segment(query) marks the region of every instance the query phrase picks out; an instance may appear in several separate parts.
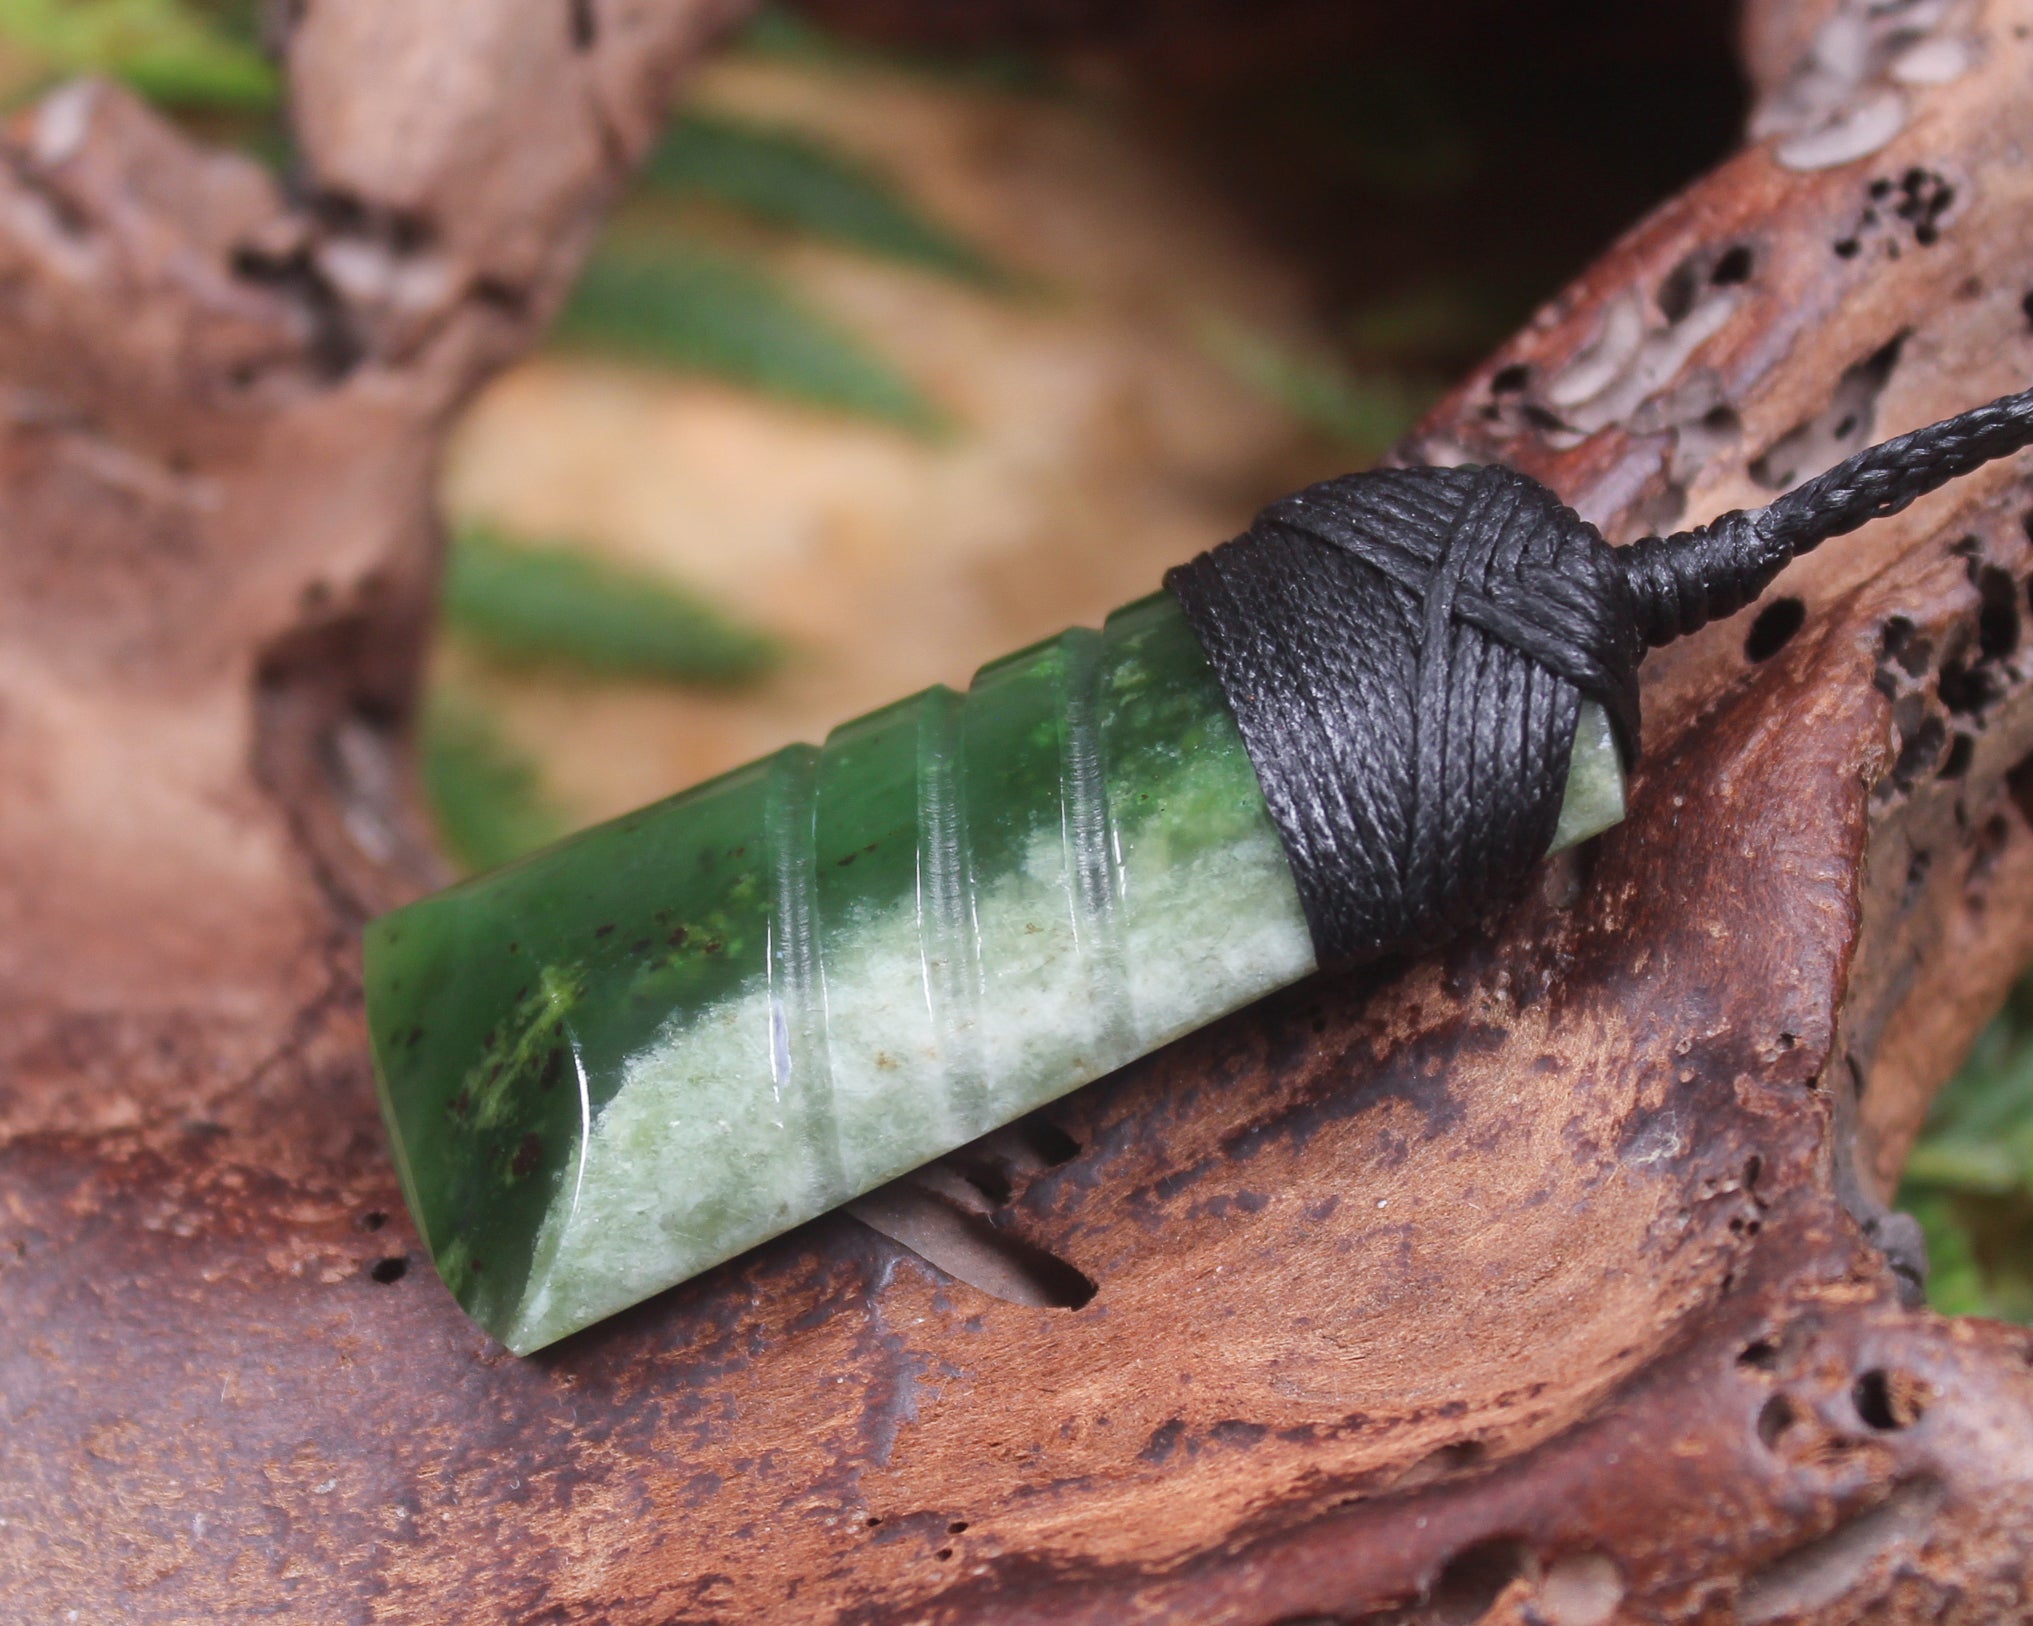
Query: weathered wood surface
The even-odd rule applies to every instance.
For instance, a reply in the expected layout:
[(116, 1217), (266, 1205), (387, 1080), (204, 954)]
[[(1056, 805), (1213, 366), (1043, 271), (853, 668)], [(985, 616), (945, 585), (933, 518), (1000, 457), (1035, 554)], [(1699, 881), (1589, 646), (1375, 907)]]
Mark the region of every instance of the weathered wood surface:
[[(11, 1619), (654, 1622), (726, 1620), (2003, 1621), (2033, 1604), (2033, 1337), (1912, 1307), (1906, 1230), (1880, 1208), (1929, 1096), (2033, 948), (2033, 686), (2026, 460), (1991, 470), (1799, 565), (1774, 590), (1807, 613), (1739, 617), (1654, 660), (1634, 816), (1476, 944), (1388, 979), (1311, 983), (1069, 1099), (991, 1217), (1099, 1284), (1079, 1311), (992, 1300), (842, 1216), (821, 1221), (531, 1361), (513, 1361), (468, 1326), (419, 1258), (373, 1123), (351, 945), (362, 916), (429, 880), (399, 750), (435, 548), (427, 497), (440, 432), (463, 395), (536, 332), (712, 5), (465, 6), (445, 39), (408, 0), (312, 6), (291, 49), (314, 202), (292, 211), (243, 163), (199, 154), (110, 89), (67, 91), (15, 127), (0, 184), (0, 1339), (0, 1613)], [(1638, 228), (1434, 414), (1415, 453), (1505, 458), (1547, 479), (1618, 537), (1762, 498), (1796, 468), (2023, 384), (2033, 367), (2033, 0), (1903, 9), (1768, 3), (1745, 32), (1770, 133)]]

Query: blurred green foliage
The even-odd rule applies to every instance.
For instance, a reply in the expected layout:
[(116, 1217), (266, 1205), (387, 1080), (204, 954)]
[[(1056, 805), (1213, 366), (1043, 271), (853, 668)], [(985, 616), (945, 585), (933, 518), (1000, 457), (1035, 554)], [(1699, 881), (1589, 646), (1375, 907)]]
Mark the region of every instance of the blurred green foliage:
[[(554, 332), (556, 344), (725, 382), (769, 396), (941, 438), (951, 420), (893, 364), (790, 288), (754, 244), (754, 228), (910, 264), (983, 290), (1006, 291), (1016, 284), (985, 256), (934, 220), (900, 187), (870, 164), (802, 133), (723, 114), (695, 111), (679, 117), (650, 157), (634, 198), (589, 262)], [(593, 676), (732, 686), (757, 680), (779, 662), (780, 648), (679, 587), (598, 561), (568, 542), (536, 545), (479, 525), (459, 532), (448, 563), (444, 614), (454, 633), (494, 657)], [(561, 821), (546, 799), (538, 768), (509, 750), (477, 697), (434, 704), (426, 722), (426, 786), (448, 846), (466, 865), (486, 868), (557, 835)], [(866, 54), (842, 50), (788, 14), (771, 8), (754, 25), (749, 50), (850, 68)]]
[(459, 532), (450, 551), (444, 586), (444, 611), (449, 627), (494, 656), (515, 663), (553, 665), (592, 675), (727, 686), (744, 683), (767, 673), (781, 658), (777, 644), (667, 580), (607, 562), (571, 544), (530, 545), (511, 541), (495, 530), (474, 525)]
[(767, 224), (992, 287), (1006, 285), (1009, 279), (979, 251), (929, 218), (889, 177), (802, 133), (718, 114), (694, 112), (681, 115), (644, 165), (644, 184), (676, 199), (705, 198)]
[(554, 331), (559, 343), (721, 379), (777, 398), (887, 422), (933, 438), (949, 431), (947, 417), (892, 365), (805, 303), (758, 261), (688, 243), (667, 242), (654, 249), (604, 245), (587, 265)]
[(1406, 59), (1356, 57), (1333, 65), (1333, 71), (1300, 75), (1298, 81), (1260, 87), (1260, 93), (1278, 100), (1271, 115), (1287, 125), (1292, 137), (1304, 141), (1323, 169), (1330, 166), (1360, 190), (1385, 199), (1427, 201), (1463, 191), (1486, 163), (1475, 128), (1458, 90), (1424, 64)]
[(488, 710), (473, 698), (440, 684), (429, 695), (420, 724), (420, 762), (424, 787), (440, 837), (452, 858), (469, 870), (491, 869), (562, 835), (567, 824), (546, 797), (536, 764), (506, 740)]
[(2033, 978), (2019, 985), (2006, 1007), (1979, 1038), (1964, 1068), (1936, 1100), (1921, 1140), (1910, 1158), (1898, 1204), (1915, 1214), (1927, 1231), (1930, 1259), (1929, 1299), (1943, 1311), (2033, 1322)]
[(1408, 286), (1349, 311), (1342, 328), (1357, 353), (1374, 364), (1393, 367), (1444, 365), (1439, 370), (1448, 374), (1471, 364), (1509, 336), (1530, 313), (1532, 301), (1498, 278), (1444, 277)]
[(183, 0), (0, 0), (0, 34), (45, 62), (53, 74), (98, 73), (120, 78), (144, 95), (172, 107), (261, 113), (273, 107), (280, 93), (277, 73), (258, 48), (251, 5), (187, 3)]
[(1063, 88), (1061, 77), (1045, 60), (1025, 52), (1009, 48), (962, 53), (919, 52), (892, 46), (869, 46), (843, 39), (805, 19), (791, 4), (762, 4), (742, 34), (741, 48), (760, 57), (843, 71), (870, 67), (907, 71), (926, 78), (1036, 95), (1056, 93)]
[(1240, 381), (1281, 405), (1290, 415), (1361, 463), (1381, 455), (1407, 430), (1436, 395), (1437, 389), (1399, 371), (1358, 374), (1326, 356), (1297, 352), (1260, 333), (1224, 317), (1209, 314), (1198, 325), (1199, 338), (1208, 355)]

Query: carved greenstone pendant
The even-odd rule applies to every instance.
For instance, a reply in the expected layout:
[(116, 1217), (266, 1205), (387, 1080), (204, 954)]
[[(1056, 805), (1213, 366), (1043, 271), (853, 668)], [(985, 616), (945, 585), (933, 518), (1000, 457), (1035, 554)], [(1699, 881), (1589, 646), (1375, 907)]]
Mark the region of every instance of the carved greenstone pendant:
[[(965, 696), (937, 687), (842, 727), (821, 748), (794, 747), (385, 917), (367, 930), (365, 987), (380, 1089), (407, 1196), (442, 1277), (471, 1316), (518, 1354), (535, 1350), (878, 1185), (1313, 970), (1314, 954), (1283, 850), (1219, 685), (1174, 600), (1163, 593), (983, 669)], [(1574, 844), (1623, 816), (1623, 771), (1601, 708), (1584, 703), (1556, 845)]]

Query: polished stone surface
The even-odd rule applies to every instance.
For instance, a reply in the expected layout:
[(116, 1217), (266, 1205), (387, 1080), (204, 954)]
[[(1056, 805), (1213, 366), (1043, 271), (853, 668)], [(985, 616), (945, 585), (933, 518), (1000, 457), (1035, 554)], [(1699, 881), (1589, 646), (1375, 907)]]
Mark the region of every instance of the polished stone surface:
[[(519, 1354), (534, 1350), (872, 1188), (1313, 970), (1314, 956), (1283, 851), (1218, 686), (1174, 602), (1162, 594), (983, 669), (965, 696), (936, 688), (837, 729), (821, 750), (797, 746), (383, 918), (368, 929), (366, 985), (382, 1098), (410, 1203), (445, 1281), (472, 1316)], [(1585, 705), (1560, 830), (1564, 845), (1621, 817), (1622, 777), (1600, 709)]]

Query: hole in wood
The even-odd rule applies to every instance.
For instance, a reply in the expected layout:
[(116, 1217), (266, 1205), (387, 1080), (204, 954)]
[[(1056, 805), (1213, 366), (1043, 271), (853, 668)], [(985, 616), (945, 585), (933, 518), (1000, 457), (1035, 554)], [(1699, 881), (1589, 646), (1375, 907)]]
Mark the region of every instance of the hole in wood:
[(1754, 266), (1754, 256), (1748, 245), (1738, 244), (1727, 250), (1717, 261), (1711, 275), (1711, 281), (1717, 286), (1727, 286), (1745, 283), (1750, 279)]
[(1986, 660), (2000, 660), (2013, 654), (2020, 643), (2021, 625), (2017, 587), (2008, 572), (1994, 565), (1986, 565), (1979, 570), (1977, 580), (1980, 602), (1978, 627), (1980, 651)]
[(1923, 1385), (1908, 1374), (1882, 1369), (1873, 1369), (1861, 1374), (1852, 1389), (1852, 1403), (1858, 1415), (1867, 1426), (1881, 1432), (1899, 1431), (1912, 1426), (1924, 1415), (1926, 1393)]
[[(1928, 669), (1932, 659), (1932, 645), (1929, 639), (1918, 636), (1915, 624), (1907, 617), (1895, 615), (1886, 620), (1882, 629), (1880, 663), (1881, 670), (1892, 665), (1907, 677), (1918, 677)], [(1894, 692), (1897, 685), (1896, 675), (1886, 673), (1892, 680)]]
[(1799, 1419), (1796, 1410), (1789, 1398), (1781, 1393), (1769, 1397), (1760, 1408), (1756, 1423), (1756, 1430), (1759, 1440), (1767, 1449), (1775, 1449), (1781, 1437)]
[(875, 1230), (906, 1247), (933, 1266), (997, 1299), (1035, 1307), (1079, 1309), (1094, 1299), (1098, 1285), (1075, 1266), (977, 1212), (970, 1211), (908, 1177), (853, 1200), (847, 1210)]
[(1483, 1442), (1474, 1438), (1447, 1443), (1429, 1452), (1405, 1471), (1392, 1487), (1399, 1491), (1417, 1488), (1479, 1464), (1486, 1458), (1487, 1451)]
[(1908, 170), (1901, 179), (1899, 199), (1893, 210), (1897, 217), (1907, 222), (1917, 243), (1922, 246), (1930, 246), (1938, 241), (1940, 222), (1955, 202), (1956, 192), (1954, 186), (1937, 173), (1916, 167)]
[(407, 1275), (409, 1259), (405, 1255), (385, 1257), (373, 1263), (368, 1273), (373, 1281), (382, 1284), (392, 1284), (400, 1281)]
[(1982, 662), (1971, 664), (1960, 658), (1944, 661), (1937, 680), (1937, 690), (1943, 703), (1951, 713), (1964, 716), (1977, 716), (2003, 697), (2003, 684), (1992, 667)]
[(1661, 284), (1657, 294), (1658, 309), (1668, 323), (1677, 323), (1685, 318), (1693, 307), (1702, 279), (1697, 257), (1691, 257), (1678, 264)]
[(1032, 1116), (1003, 1127), (943, 1157), (909, 1179), (958, 1202), (960, 1206), (984, 1211), (1007, 1206), (1017, 1191), (1035, 1177), (1076, 1157), (1082, 1148), (1075, 1138), (1043, 1117)]
[(1495, 1539), (1467, 1548), (1450, 1560), (1433, 1585), (1430, 1595), (1430, 1616), (1437, 1626), (1473, 1626), (1489, 1614), (1506, 1588), (1527, 1572), (1530, 1556), (1521, 1543), (1511, 1539)]
[(1058, 1125), (1042, 1118), (1034, 1117), (1021, 1120), (1013, 1127), (1018, 1135), (1045, 1167), (1056, 1167), (1078, 1156), (1082, 1148), (1080, 1142)]
[(1786, 490), (1863, 448), (1870, 438), (1876, 402), (1896, 368), (1907, 334), (1903, 331), (1846, 370), (1822, 412), (1799, 423), (1750, 462), (1748, 472), (1761, 485), (1772, 491)]
[(1900, 792), (1910, 793), (1940, 759), (1946, 746), (1947, 730), (1940, 717), (1925, 712), (1923, 708), (1920, 716), (1909, 729), (1901, 722), (1901, 745), (1889, 776), (1891, 784)]
[(1938, 771), (1939, 778), (1952, 780), (1964, 777), (1970, 765), (1974, 750), (1974, 742), (1970, 735), (1958, 732), (1951, 739), (1948, 751)]
[(963, 1153), (955, 1153), (947, 1159), (951, 1166), (993, 1206), (1000, 1207), (1011, 1199), (1013, 1188), (1009, 1168), (1001, 1162), (968, 1157)]
[(1745, 656), (1751, 663), (1759, 663), (1769, 659), (1785, 647), (1804, 624), (1805, 612), (1803, 602), (1796, 597), (1786, 596), (1772, 600), (1759, 611), (1752, 624), (1745, 641)]
[(2028, 755), (2006, 772), (2005, 781), (2010, 799), (2020, 815), (2029, 825), (2033, 825), (2033, 755)]

